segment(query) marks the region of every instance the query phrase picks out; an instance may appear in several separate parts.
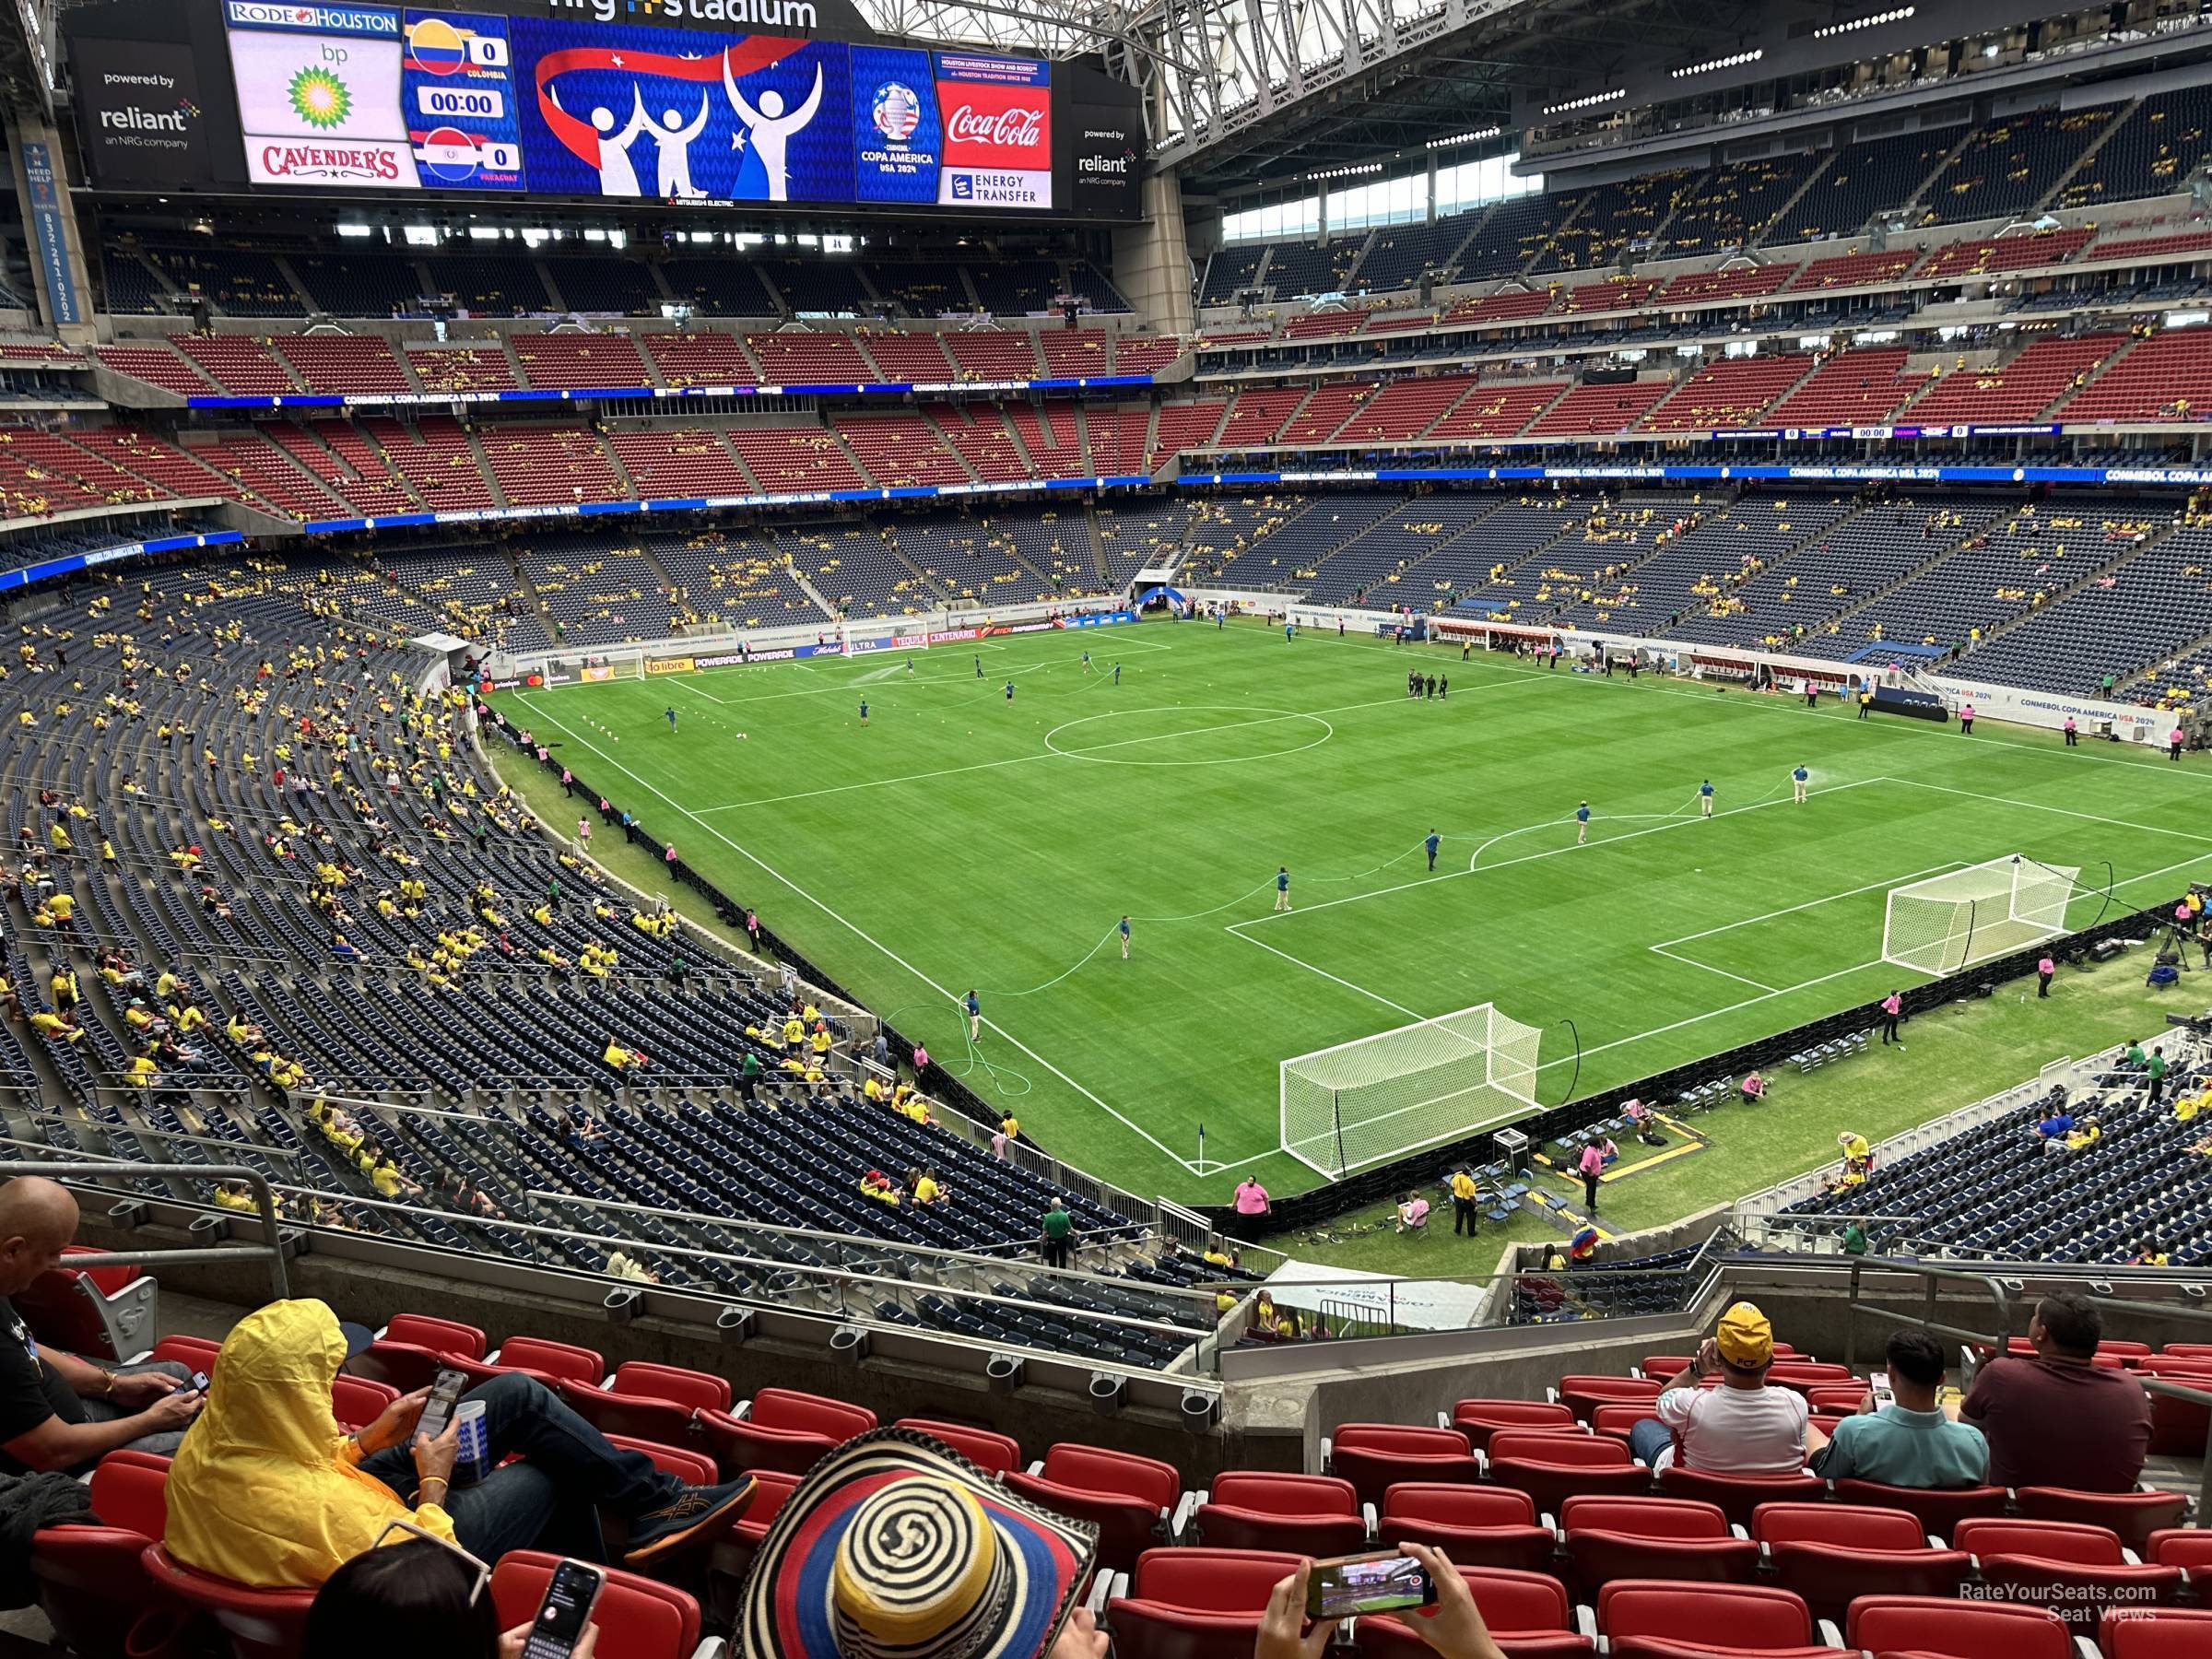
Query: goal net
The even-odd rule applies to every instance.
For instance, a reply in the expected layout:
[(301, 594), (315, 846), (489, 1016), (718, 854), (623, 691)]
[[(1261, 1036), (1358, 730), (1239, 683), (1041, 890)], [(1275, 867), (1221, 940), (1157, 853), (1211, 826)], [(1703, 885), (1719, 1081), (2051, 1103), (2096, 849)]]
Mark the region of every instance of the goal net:
[(1882, 954), (1884, 961), (1936, 977), (2017, 951), (2063, 933), (2066, 910), (2079, 867), (2048, 865), (2017, 853), (1891, 889), (1888, 896)]
[(1331, 1179), (1444, 1139), (1453, 1138), (1532, 1112), (1541, 1029), (1518, 1022), (1485, 1004), (1284, 1061), (1279, 1065), (1281, 1148)]

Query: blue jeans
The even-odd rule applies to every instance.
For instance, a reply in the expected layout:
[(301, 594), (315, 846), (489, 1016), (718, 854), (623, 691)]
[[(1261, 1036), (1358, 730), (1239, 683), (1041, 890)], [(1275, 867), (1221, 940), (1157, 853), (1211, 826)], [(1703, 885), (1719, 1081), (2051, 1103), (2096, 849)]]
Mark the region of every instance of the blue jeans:
[(1656, 1467), (1659, 1457), (1673, 1442), (1673, 1434), (1667, 1425), (1653, 1417), (1639, 1420), (1630, 1428), (1630, 1443), (1633, 1456), (1648, 1467)]
[[(146, 1434), (127, 1443), (125, 1448), (160, 1455), (174, 1455), (186, 1431), (182, 1429)], [(142, 1407), (124, 1407), (107, 1397), (86, 1397), (81, 1400), (87, 1422), (107, 1422), (135, 1415)], [(182, 1362), (171, 1361), (114, 1366), (117, 1376), (155, 1373), (168, 1376), (183, 1384), (189, 1384), (193, 1372)], [(87, 1469), (92, 1466), (89, 1463), (82, 1466)]]
[[(673, 1500), (683, 1483), (658, 1470), (644, 1453), (615, 1448), (599, 1431), (534, 1379), (508, 1373), (465, 1394), (464, 1401), (482, 1401), (491, 1464), (513, 1453), (523, 1460), (497, 1468), (475, 1486), (449, 1488), (444, 1505), (462, 1546), (488, 1561), (512, 1549), (544, 1546), (591, 1559), (604, 1558), (594, 1511), (600, 1507), (632, 1520)], [(364, 1458), (361, 1467), (412, 1503), (418, 1482), (411, 1452), (402, 1444)]]

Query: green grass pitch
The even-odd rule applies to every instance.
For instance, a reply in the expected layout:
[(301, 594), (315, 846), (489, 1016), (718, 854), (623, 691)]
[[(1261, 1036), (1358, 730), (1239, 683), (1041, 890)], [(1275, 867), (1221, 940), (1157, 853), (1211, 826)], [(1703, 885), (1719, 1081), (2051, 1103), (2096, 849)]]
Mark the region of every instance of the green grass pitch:
[[(1888, 888), (2010, 853), (2081, 867), (2084, 887), (2117, 877), (2113, 907), (2147, 905), (2212, 867), (2204, 763), (1987, 724), (1971, 738), (1946, 727), (1646, 676), (1635, 683), (1332, 633), (1161, 622), (914, 652), (783, 664), (507, 695), (504, 710), (709, 876), (1067, 1159), (1144, 1194), (1217, 1203), (1250, 1170), (1281, 1194), (1318, 1179), (1277, 1148), (1279, 1060), (1487, 1001), (1545, 1031), (1536, 1095), (1546, 1106), (1878, 996), (1914, 976), (1879, 962)], [(1410, 701), (1404, 682), (1410, 665), (1451, 679), (1446, 699)], [(972, 1049), (955, 999), (976, 987), (987, 1024)], [(2084, 925), (2106, 906), (2102, 892), (2077, 895), (2068, 922)], [(1791, 802), (1788, 771), (1802, 761), (1813, 773), (1810, 802)], [(1291, 913), (1273, 912), (1276, 866), (1291, 872)], [(1573, 809), (1591, 803), (1590, 844), (1576, 847)], [(1419, 844), (1433, 826), (1444, 839), (1433, 875)], [(1712, 779), (1714, 818), (1698, 818), (1697, 785)], [(1129, 913), (1135, 948), (1124, 961), (1113, 928)]]

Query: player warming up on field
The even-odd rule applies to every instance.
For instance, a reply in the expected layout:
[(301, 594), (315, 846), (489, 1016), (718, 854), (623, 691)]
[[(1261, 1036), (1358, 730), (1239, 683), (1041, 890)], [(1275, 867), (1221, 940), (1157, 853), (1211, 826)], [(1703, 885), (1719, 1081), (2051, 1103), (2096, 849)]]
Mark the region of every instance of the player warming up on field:
[(869, 712), (869, 704), (864, 697), (860, 701), (858, 707), (858, 712), (859, 724), (865, 726), (868, 724)]
[(1809, 771), (1801, 763), (1791, 773), (1794, 803), (1804, 804), (1808, 798)]
[(677, 730), (677, 712), (672, 706), (665, 709), (665, 716), (673, 734)]
[(1009, 680), (1006, 684), (1004, 689), (1005, 699), (1010, 704), (1014, 700), (1016, 688), (1013, 681)]
[(1274, 908), (1276, 912), (1287, 912), (1293, 909), (1288, 895), (1289, 877), (1286, 866), (1279, 866), (1275, 878), (1277, 893)]
[(1574, 815), (1577, 824), (1577, 845), (1585, 844), (1587, 838), (1587, 832), (1592, 812), (1585, 799), (1579, 804)]

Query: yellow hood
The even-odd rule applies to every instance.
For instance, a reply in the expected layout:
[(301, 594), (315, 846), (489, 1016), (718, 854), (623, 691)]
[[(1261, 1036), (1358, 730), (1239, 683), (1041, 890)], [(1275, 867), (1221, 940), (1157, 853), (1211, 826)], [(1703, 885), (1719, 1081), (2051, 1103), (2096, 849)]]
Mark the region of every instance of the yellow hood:
[(331, 1309), (317, 1300), (272, 1302), (240, 1321), (224, 1343), (214, 1371), (207, 1406), (181, 1446), (168, 1479), (166, 1546), (180, 1561), (257, 1588), (318, 1585), (348, 1559), (371, 1546), (391, 1518), (408, 1518), (439, 1535), (452, 1536), (451, 1521), (432, 1504), (410, 1512), (388, 1486), (355, 1467), (359, 1450), (333, 1417), (330, 1387), (346, 1357), (346, 1344)]

